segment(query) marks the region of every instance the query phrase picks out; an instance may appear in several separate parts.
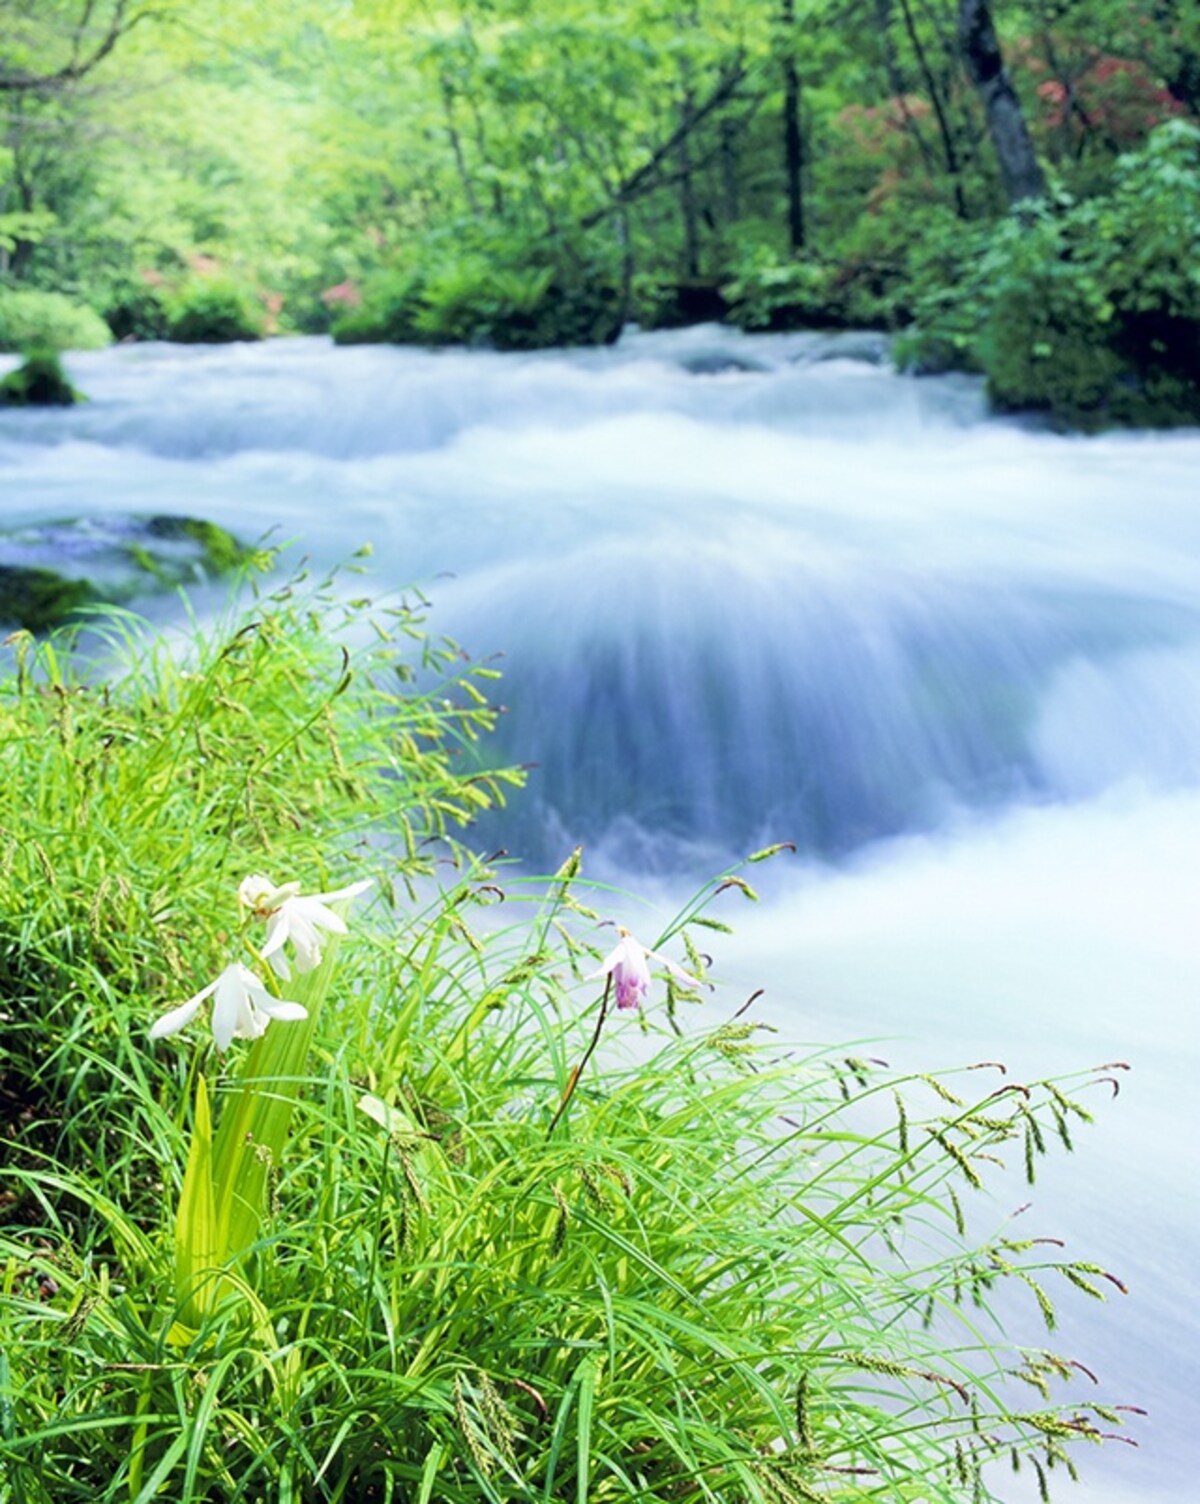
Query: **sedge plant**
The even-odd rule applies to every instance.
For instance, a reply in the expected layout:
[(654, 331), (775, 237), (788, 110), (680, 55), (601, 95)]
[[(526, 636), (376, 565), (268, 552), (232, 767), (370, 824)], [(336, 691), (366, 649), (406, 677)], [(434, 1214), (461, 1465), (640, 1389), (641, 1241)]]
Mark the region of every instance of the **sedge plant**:
[[(696, 990), (711, 979), (699, 942), (723, 925), (718, 906), (754, 891), (740, 872), (711, 883), (649, 947), (609, 931), (573, 856), (548, 883), (530, 885), (458, 844), (452, 823), (505, 796), (513, 776), (482, 771), (473, 744), (490, 719), (475, 667), (431, 640), (414, 610), (384, 617), (320, 585), (281, 589), (238, 619), (170, 647), (120, 615), (99, 625), (121, 644), (125, 669), (99, 682), (67, 640), (19, 641), (0, 698), (6, 778), (0, 781), (4, 1151), (0, 1233), (0, 1500), (5, 1504), (479, 1503), (789, 1504), (993, 1499), (1014, 1465), (1049, 1487), (1082, 1447), (1120, 1433), (1125, 1415), (1068, 1352), (1012, 1343), (994, 1314), (997, 1291), (1008, 1286), (1052, 1329), (1055, 1285), (1097, 1297), (1120, 1288), (1113, 1275), (996, 1216), (985, 1183), (1070, 1146), (1117, 1067), (1062, 1080), (1015, 1083), (990, 1064), (936, 1077), (829, 1049), (785, 1045), (746, 1004)], [(270, 925), (287, 899), (262, 873), (317, 887), (375, 880), (343, 943), (325, 931), (317, 965), (276, 980)], [(219, 1050), (198, 1026), (152, 1042), (148, 1033), (223, 967), (247, 964), (269, 1000), (303, 1009)]]

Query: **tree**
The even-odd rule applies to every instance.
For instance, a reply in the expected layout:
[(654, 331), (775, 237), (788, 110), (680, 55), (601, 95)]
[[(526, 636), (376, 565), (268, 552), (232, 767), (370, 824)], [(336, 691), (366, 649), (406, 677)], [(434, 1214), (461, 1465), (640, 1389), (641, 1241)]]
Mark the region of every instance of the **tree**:
[(1045, 181), (1020, 103), (1005, 67), (988, 0), (960, 0), (958, 16), (958, 35), (965, 65), (980, 98), (1010, 204), (1045, 196)]

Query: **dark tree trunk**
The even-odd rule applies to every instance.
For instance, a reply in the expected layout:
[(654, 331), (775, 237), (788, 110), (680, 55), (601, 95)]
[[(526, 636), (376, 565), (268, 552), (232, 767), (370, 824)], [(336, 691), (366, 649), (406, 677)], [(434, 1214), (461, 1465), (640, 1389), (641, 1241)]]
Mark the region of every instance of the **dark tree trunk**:
[(988, 0), (959, 0), (958, 34), (965, 65), (982, 103), (990, 137), (998, 159), (1009, 205), (1045, 195), (1045, 181), (1025, 120), (1023, 110), (1005, 68)]
[(684, 93), (681, 109), (681, 125), (685, 128), (677, 149), (679, 173), (680, 208), (684, 232), (684, 276), (695, 279), (700, 274), (700, 229), (691, 148), (691, 134), (695, 103), (692, 93), (688, 88)]
[(725, 220), (728, 225), (734, 225), (740, 216), (739, 170), (737, 146), (737, 131), (732, 121), (725, 119), (721, 121), (720, 142), (720, 161), (723, 204)]
[[(685, 49), (679, 59), (681, 93), (680, 114), (680, 132), (676, 155), (679, 177), (680, 210), (684, 235), (684, 259), (683, 274), (686, 280), (699, 278), (701, 260), (700, 237), (700, 209), (696, 188), (695, 170), (692, 153), (692, 138), (695, 127), (696, 104), (690, 59)], [(692, 0), (686, 12), (675, 17), (676, 28), (681, 32), (697, 32), (700, 23), (696, 0)]]
[(788, 206), (789, 240), (793, 253), (802, 250), (806, 243), (803, 191), (803, 174), (804, 160), (801, 121), (801, 88), (795, 53), (795, 0), (782, 0), (783, 41), (785, 170)]

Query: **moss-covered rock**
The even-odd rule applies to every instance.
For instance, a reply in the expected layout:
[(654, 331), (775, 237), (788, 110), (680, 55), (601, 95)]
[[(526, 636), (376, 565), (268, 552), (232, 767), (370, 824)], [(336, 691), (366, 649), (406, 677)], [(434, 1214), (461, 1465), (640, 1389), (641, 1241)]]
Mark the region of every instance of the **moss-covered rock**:
[(100, 603), (123, 604), (178, 588), (215, 580), (261, 557), (215, 523), (191, 517), (119, 515), (101, 518), (48, 522), (0, 533), (0, 622), (42, 633), (70, 620), (83, 607)]
[(210, 574), (218, 576), (231, 572), (247, 561), (253, 553), (237, 541), (227, 530), (208, 520), (185, 517), (161, 515), (147, 519), (146, 530), (152, 539), (160, 541), (175, 541), (186, 540), (197, 545), (200, 551), (198, 564)]
[(20, 367), (0, 380), (0, 406), (70, 406), (84, 399), (68, 380), (57, 355), (49, 351), (32, 352)]
[(98, 598), (90, 582), (85, 579), (69, 579), (48, 568), (13, 566), (0, 563), (0, 622), (21, 627), (34, 632), (47, 631), (69, 619), (81, 607), (95, 602)]

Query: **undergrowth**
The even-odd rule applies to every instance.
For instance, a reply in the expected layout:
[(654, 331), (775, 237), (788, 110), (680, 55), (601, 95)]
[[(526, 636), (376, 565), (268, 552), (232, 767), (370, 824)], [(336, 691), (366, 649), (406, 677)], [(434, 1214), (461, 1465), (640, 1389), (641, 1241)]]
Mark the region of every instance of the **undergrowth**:
[[(1028, 1162), (1070, 1142), (1106, 1072), (1018, 1085), (989, 1064), (948, 1077), (899, 1074), (877, 1061), (789, 1046), (720, 994), (704, 1003), (675, 979), (640, 1012), (613, 1013), (588, 1058), (604, 998), (595, 959), (612, 941), (573, 856), (553, 879), (531, 885), (469, 852), (453, 831), (518, 780), (481, 768), (472, 743), (494, 718), (479, 686), (489, 672), (429, 636), (417, 608), (350, 602), (326, 583), (292, 585), (256, 603), (248, 616), (170, 645), (121, 613), (97, 617), (81, 640), (16, 638), (0, 698), (0, 1009), (0, 1098), (6, 1141), (0, 1208), (0, 1497), (1, 1504), (176, 1504), (657, 1500), (719, 1504), (992, 1499), (991, 1464), (1072, 1471), (1076, 1446), (1117, 1430), (1120, 1414), (1078, 1397), (1087, 1372), (1069, 1356), (1011, 1347), (988, 1313), (997, 1285), (1021, 1286), (1052, 1328), (1054, 1285), (1100, 1294), (1117, 1283), (1100, 1267), (1066, 1260), (1054, 1243), (971, 1229), (996, 1218), (982, 1192), (997, 1159)], [(148, 1043), (154, 1018), (216, 974), (229, 949), (237, 884), (256, 871), (315, 889), (370, 875), (377, 895), (344, 940), (306, 1065), (286, 1152), (267, 1166), (256, 1246), (226, 1272), (242, 1292), (193, 1329), (182, 1325), (170, 1247), (201, 1068), (213, 1083), (216, 1118), (233, 1099), (244, 1044), (220, 1058), (195, 1032)], [(726, 873), (683, 909), (658, 941), (700, 974), (711, 903), (749, 886)]]

